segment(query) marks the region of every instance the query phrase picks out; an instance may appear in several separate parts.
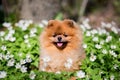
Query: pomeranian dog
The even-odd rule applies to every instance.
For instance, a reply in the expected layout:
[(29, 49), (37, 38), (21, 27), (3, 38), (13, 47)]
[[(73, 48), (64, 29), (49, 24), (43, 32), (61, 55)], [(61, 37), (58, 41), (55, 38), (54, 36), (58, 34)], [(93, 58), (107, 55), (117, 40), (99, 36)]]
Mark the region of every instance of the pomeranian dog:
[(39, 70), (42, 71), (52, 72), (63, 71), (73, 71), (78, 70), (80, 69), (81, 61), (85, 58), (85, 54), (83, 49), (82, 46), (82, 41), (83, 37), (82, 32), (79, 26), (77, 26), (77, 25), (74, 21), (67, 19), (66, 19), (62, 21), (58, 20), (51, 20), (49, 21), (47, 26), (45, 28), (41, 34), (40, 38), (40, 42), (41, 50), (40, 57)]

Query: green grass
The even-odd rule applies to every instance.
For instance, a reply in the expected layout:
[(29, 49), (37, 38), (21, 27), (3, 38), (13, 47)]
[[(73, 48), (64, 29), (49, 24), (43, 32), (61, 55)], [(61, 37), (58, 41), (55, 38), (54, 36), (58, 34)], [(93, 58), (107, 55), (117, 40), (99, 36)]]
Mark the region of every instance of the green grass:
[[(6, 31), (1, 31), (0, 34), (0, 80), (28, 80), (32, 79), (37, 80), (67, 80), (74, 76), (79, 80), (102, 80), (104, 79), (109, 80), (113, 78), (116, 80), (119, 80), (120, 76), (120, 50), (120, 37), (115, 29), (115, 24), (111, 23), (102, 23), (102, 27), (99, 28), (101, 29), (92, 29), (87, 20), (86, 20), (79, 26), (83, 29), (84, 37), (84, 42), (83, 46), (85, 50), (87, 58), (82, 62), (81, 70), (79, 71), (71, 72), (51, 73), (44, 72), (40, 71), (38, 71), (39, 55), (40, 53), (39, 48), (40, 50), (39, 41), (39, 36), (41, 32), (43, 29), (44, 22), (40, 22), (42, 23), (40, 25), (36, 24), (34, 24), (30, 21), (26, 21), (22, 20), (15, 24), (11, 23), (11, 25), (5, 24), (4, 23), (4, 27), (6, 26), (10, 27), (5, 30)], [(107, 29), (110, 25), (109, 31), (107, 31)]]

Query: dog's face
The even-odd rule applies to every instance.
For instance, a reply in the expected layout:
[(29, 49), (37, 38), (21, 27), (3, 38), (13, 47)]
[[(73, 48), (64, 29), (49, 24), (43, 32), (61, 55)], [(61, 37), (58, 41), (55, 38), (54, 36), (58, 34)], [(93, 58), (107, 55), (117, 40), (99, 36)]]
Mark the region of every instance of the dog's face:
[(50, 20), (48, 24), (48, 25), (45, 30), (46, 30), (47, 36), (49, 40), (49, 42), (55, 46), (57, 46), (55, 47), (61, 50), (62, 50), (68, 46), (68, 44), (70, 44), (71, 43), (73, 38), (74, 38), (75, 32), (76, 30), (74, 29), (76, 29), (74, 25), (74, 22), (71, 20), (57, 21), (59, 20)]

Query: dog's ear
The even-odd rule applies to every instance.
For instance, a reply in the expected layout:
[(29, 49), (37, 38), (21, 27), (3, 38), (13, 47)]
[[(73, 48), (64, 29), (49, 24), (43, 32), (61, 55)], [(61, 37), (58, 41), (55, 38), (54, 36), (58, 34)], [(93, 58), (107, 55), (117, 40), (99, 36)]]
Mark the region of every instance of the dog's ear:
[(69, 19), (65, 19), (64, 22), (69, 26), (72, 28), (75, 26), (75, 22), (74, 21)]
[(49, 20), (48, 23), (47, 28), (52, 27), (54, 24), (55, 20)]

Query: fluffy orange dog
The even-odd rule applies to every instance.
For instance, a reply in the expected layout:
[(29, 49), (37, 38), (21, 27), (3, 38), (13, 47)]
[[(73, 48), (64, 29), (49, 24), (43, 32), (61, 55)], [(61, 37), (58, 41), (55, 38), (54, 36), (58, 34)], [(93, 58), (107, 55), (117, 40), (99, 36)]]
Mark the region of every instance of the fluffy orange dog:
[(40, 58), (39, 70), (44, 71), (50, 72), (65, 71), (72, 71), (80, 69), (80, 65), (81, 59), (82, 61), (85, 57), (85, 54), (83, 49), (82, 46), (82, 33), (80, 29), (76, 24), (76, 23), (71, 20), (65, 20), (61, 21), (57, 20), (50, 20), (41, 35), (40, 38), (41, 51)]

